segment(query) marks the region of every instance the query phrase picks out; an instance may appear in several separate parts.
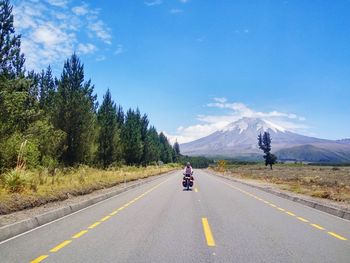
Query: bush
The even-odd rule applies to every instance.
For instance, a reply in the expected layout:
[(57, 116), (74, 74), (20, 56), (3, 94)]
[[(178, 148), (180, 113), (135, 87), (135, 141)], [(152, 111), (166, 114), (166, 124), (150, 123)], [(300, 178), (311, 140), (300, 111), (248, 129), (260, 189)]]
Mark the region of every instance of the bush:
[(28, 182), (27, 176), (24, 171), (20, 170), (13, 170), (5, 174), (3, 181), (5, 187), (9, 192), (13, 193), (17, 193), (22, 192), (25, 188)]

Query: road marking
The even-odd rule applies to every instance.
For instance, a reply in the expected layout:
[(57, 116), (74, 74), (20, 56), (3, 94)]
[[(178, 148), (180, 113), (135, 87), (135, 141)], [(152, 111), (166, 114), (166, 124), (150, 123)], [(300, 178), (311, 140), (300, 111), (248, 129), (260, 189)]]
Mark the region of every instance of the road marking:
[[(273, 204), (254, 195), (250, 193), (240, 189), (232, 185), (221, 180), (216, 180), (221, 182), (227, 185), (247, 195), (265, 203), (266, 204), (270, 205), (270, 206), (278, 209), (278, 210), (286, 212), (288, 215), (295, 217), (299, 220), (303, 222), (308, 222), (310, 221), (306, 219), (286, 210)], [(347, 240), (349, 240), (347, 238), (333, 232), (326, 232), (330, 235), (338, 239), (346, 241)], [(317, 224), (311, 224), (310, 222), (310, 225), (317, 229), (322, 230), (326, 230), (325, 228)]]
[(196, 188), (194, 189), (197, 194), (198, 190), (198, 189)]
[(52, 249), (51, 248), (50, 252), (56, 252), (63, 248), (72, 242), (72, 240), (65, 240), (67, 241), (63, 241), (63, 242)]
[(95, 222), (95, 223), (89, 226), (89, 227), (87, 228), (92, 229), (99, 225), (101, 222)]
[(296, 218), (303, 222), (310, 222), (308, 220), (301, 217), (298, 217)]
[(207, 218), (202, 218), (202, 222), (203, 228), (207, 243), (207, 245), (211, 247), (214, 246), (215, 246), (215, 242), (213, 237), (211, 229), (208, 222)]
[(111, 216), (107, 215), (109, 216), (106, 216), (99, 221), (103, 222), (109, 219)]
[(72, 238), (76, 239), (80, 237), (89, 231), (87, 230), (83, 230), (73, 236)]
[(348, 239), (344, 237), (337, 234), (333, 232), (328, 232), (328, 234), (338, 239), (345, 241)]
[(312, 226), (320, 230), (325, 230), (325, 228), (323, 228), (323, 227), (316, 224), (309, 224)]
[(112, 216), (118, 213), (120, 211), (117, 210), (113, 212), (108, 215)]
[(42, 255), (40, 256), (35, 259), (31, 261), (29, 262), (31, 263), (38, 263), (42, 261), (48, 257), (48, 255)]
[(293, 217), (297, 216), (293, 213), (288, 211), (286, 213), (291, 216), (295, 216)]

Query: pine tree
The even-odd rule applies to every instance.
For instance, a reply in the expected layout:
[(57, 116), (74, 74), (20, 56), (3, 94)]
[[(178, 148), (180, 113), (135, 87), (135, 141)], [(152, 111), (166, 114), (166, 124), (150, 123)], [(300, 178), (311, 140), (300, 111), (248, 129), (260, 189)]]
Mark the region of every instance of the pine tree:
[(127, 112), (121, 135), (121, 139), (123, 146), (123, 152), (124, 158), (127, 164), (132, 165), (138, 165), (141, 163), (141, 159), (143, 154), (143, 150), (144, 148), (142, 140), (141, 123), (141, 117), (140, 113), (138, 109), (135, 111), (130, 108)]
[(159, 136), (155, 127), (151, 126), (147, 132), (147, 135), (144, 148), (144, 161), (146, 165), (150, 164), (150, 163), (159, 161), (160, 157), (160, 143)]
[(38, 90), (39, 88), (39, 102), (40, 108), (46, 111), (50, 111), (50, 107), (52, 106), (53, 102), (54, 96), (56, 89), (55, 81), (53, 77), (51, 68), (49, 65), (45, 72), (43, 69), (39, 77)]
[(97, 119), (99, 127), (98, 146), (98, 152), (97, 157), (98, 161), (103, 167), (107, 167), (117, 160), (118, 156), (119, 142), (119, 133), (117, 119), (117, 110), (116, 106), (111, 97), (111, 92), (110, 94), (109, 88), (104, 96), (102, 104), (99, 109), (97, 115)]
[(174, 154), (174, 161), (177, 162), (178, 162), (179, 159), (181, 154), (180, 153), (180, 147), (178, 141), (177, 143), (177, 139), (173, 146)]
[(14, 24), (14, 20), (12, 12), (13, 7), (10, 4), (10, 0), (0, 0), (0, 76), (4, 76), (8, 78), (13, 78), (24, 75), (24, 70), (23, 68), (25, 60), (24, 56), (21, 52), (21, 36), (15, 34)]
[(55, 102), (55, 110), (54, 121), (55, 127), (63, 131), (67, 134), (66, 143), (66, 150), (63, 154), (62, 159), (65, 164), (70, 165), (81, 163), (87, 163), (91, 161), (95, 132), (95, 123), (96, 97), (93, 93), (94, 88), (91, 84), (91, 81), (84, 81), (84, 68), (76, 54), (74, 54), (65, 62), (62, 74), (58, 84), (57, 92)]
[(263, 156), (265, 160), (265, 164), (267, 167), (269, 164), (272, 171), (272, 165), (276, 163), (277, 159), (277, 157), (273, 154), (270, 153), (271, 149), (271, 138), (269, 133), (265, 131), (263, 135), (260, 133), (258, 137), (258, 145), (261, 150), (266, 154)]
[(169, 142), (166, 136), (161, 132), (159, 136), (160, 140), (160, 157), (161, 161), (165, 163), (169, 163), (173, 162), (173, 151), (172, 147)]

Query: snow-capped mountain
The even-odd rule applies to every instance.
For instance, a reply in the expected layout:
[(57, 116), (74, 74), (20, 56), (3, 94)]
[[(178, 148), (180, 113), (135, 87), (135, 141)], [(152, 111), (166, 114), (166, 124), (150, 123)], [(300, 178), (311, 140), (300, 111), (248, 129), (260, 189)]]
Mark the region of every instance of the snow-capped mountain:
[[(261, 158), (262, 152), (258, 149), (257, 142), (258, 135), (266, 131), (270, 133), (272, 140), (272, 151), (278, 155), (280, 154), (283, 159), (293, 159), (305, 161), (309, 161), (350, 162), (350, 145), (343, 142), (315, 138), (302, 135), (289, 131), (267, 120), (256, 118), (243, 118), (230, 124), (223, 129), (205, 137), (191, 142), (180, 145), (180, 149), (182, 154), (193, 156), (224, 157), (229, 157), (245, 159), (252, 159)], [(310, 147), (303, 146), (312, 146), (312, 154), (321, 153), (320, 156), (308, 156), (308, 150)]]

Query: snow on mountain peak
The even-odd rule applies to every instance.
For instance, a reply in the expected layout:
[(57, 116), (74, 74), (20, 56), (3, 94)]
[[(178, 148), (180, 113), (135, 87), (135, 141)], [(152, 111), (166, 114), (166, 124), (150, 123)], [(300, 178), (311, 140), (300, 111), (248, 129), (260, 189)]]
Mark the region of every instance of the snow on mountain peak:
[(270, 129), (271, 130), (275, 132), (284, 132), (287, 130), (282, 127), (269, 121), (264, 119), (254, 118), (248, 118), (246, 117), (239, 120), (228, 125), (223, 129), (220, 131), (224, 132), (228, 131), (239, 130), (239, 134), (240, 134), (246, 130), (250, 129), (254, 129), (257, 131), (261, 130), (266, 131)]

